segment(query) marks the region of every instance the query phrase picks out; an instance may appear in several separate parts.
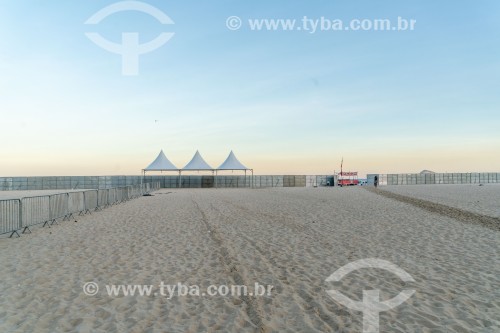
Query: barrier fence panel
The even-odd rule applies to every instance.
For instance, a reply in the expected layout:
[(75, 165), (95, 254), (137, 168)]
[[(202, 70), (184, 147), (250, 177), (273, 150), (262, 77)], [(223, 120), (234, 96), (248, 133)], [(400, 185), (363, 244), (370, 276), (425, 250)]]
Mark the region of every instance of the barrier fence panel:
[(367, 175), (368, 182), (372, 184), (375, 176), (379, 176), (379, 185), (412, 185), (435, 184), (475, 184), (500, 183), (500, 173), (424, 173), (422, 174), (371, 174)]
[[(210, 176), (183, 175), (180, 179), (178, 175), (157, 175), (153, 176), (147, 175), (145, 176), (79, 176), (57, 177), (0, 177), (0, 190), (29, 190), (62, 189), (85, 190), (117, 188), (131, 186), (138, 186), (142, 184), (151, 184), (135, 190), (141, 193), (148, 193), (156, 187), (161, 188), (192, 188), (211, 187), (212, 182)], [(274, 176), (270, 175), (252, 176), (248, 174), (246, 177), (242, 175), (234, 176), (217, 176), (215, 180), (217, 187), (272, 187), (295, 186), (315, 186), (311, 184), (317, 183), (313, 176), (306, 178), (305, 183), (301, 178), (306, 176)], [(496, 173), (491, 175), (484, 175), (489, 182), (497, 181), (498, 177)], [(407, 177), (398, 177), (398, 183), (403, 183)], [(425, 183), (424, 179), (421, 183)], [(321, 186), (318, 182), (317, 186)]]
[(127, 189), (126, 187), (121, 187), (118, 189), (120, 193), (120, 202), (123, 202), (127, 200), (127, 195), (126, 197)]
[(128, 191), (127, 187), (123, 187), (120, 189), (122, 193), (122, 201), (127, 201), (128, 199)]
[(108, 197), (108, 204), (111, 205), (115, 204), (116, 202), (116, 189), (114, 188), (110, 189), (109, 188)]
[(21, 213), (21, 202), (18, 198), (14, 200), (0, 200), (0, 234), (11, 233), (11, 237), (13, 235), (14, 231), (22, 228)]
[(50, 220), (50, 211), (49, 196), (39, 196), (37, 197), (27, 197), (21, 199), (22, 213), (22, 227), (28, 227), (36, 224), (45, 223)]
[[(62, 176), (60, 177), (0, 177), (0, 190), (19, 190), (23, 191), (28, 190), (68, 189), (103, 189), (115, 187), (121, 187), (140, 184), (143, 182), (166, 182), (165, 176), (148, 176), (148, 181), (140, 176)], [(172, 176), (171, 181), (176, 185), (178, 181), (178, 177)], [(177, 187), (177, 186), (168, 186), (171, 187)]]
[[(68, 218), (74, 213), (81, 212), (89, 212), (98, 208), (120, 201), (126, 201), (144, 194), (157, 190), (162, 186), (159, 182), (145, 184), (129, 185), (111, 189), (91, 190), (55, 194), (43, 196), (25, 197), (21, 199), (16, 199), (0, 200), (0, 234), (11, 233), (11, 238), (14, 233), (20, 236), (16, 231), (24, 228), (23, 233), (31, 226), (38, 224), (44, 223), (44, 227), (49, 222), (53, 223), (58, 219), (63, 219)], [(58, 177), (36, 177), (36, 181), (40, 180), (45, 183), (47, 187), (57, 187)], [(90, 178), (83, 181), (94, 182), (96, 177), (89, 177)]]
[(55, 219), (66, 217), (68, 214), (68, 193), (65, 193), (61, 194), (49, 195), (49, 219), (52, 221), (57, 220)]
[(84, 211), (85, 211), (85, 202), (84, 193), (82, 192), (71, 192), (69, 193), (68, 194), (68, 214), (80, 213)]
[(102, 208), (108, 206), (108, 195), (109, 189), (101, 189), (99, 190), (98, 191), (98, 207)]
[(321, 175), (310, 175), (306, 176), (306, 187), (316, 187), (331, 186), (335, 186), (335, 176)]
[(280, 187), (284, 186), (284, 177), (286, 176), (272, 176), (271, 179), (273, 188), (274, 187)]
[(115, 202), (118, 203), (122, 202), (123, 198), (123, 196), (122, 189), (120, 188), (115, 188)]
[(200, 176), (183, 176), (181, 182), (181, 187), (184, 188), (201, 188), (201, 187), (202, 181), (201, 183), (202, 177)]
[(99, 206), (97, 205), (98, 201), (97, 194), (97, 190), (92, 190), (84, 192), (85, 212), (91, 212), (89, 211), (94, 210)]
[(490, 182), (493, 183), (498, 183), (498, 174), (496, 173), (491, 173), (490, 176)]

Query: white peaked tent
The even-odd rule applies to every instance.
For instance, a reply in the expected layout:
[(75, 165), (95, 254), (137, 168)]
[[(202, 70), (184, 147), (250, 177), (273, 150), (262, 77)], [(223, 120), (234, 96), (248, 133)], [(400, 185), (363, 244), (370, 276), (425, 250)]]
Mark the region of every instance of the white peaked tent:
[(180, 169), (177, 168), (165, 155), (163, 151), (164, 150), (161, 150), (157, 157), (149, 166), (142, 170), (143, 172), (143, 177), (145, 176), (147, 171), (178, 171), (180, 176)]
[(170, 161), (165, 155), (162, 149), (159, 154), (155, 160), (147, 167), (143, 170), (144, 172), (149, 171), (179, 171), (179, 169), (172, 163)]
[(242, 164), (236, 157), (233, 152), (234, 151), (231, 151), (228, 156), (226, 160), (219, 166), (217, 170), (251, 170)]
[(239, 170), (245, 172), (245, 178), (246, 180), (247, 171), (252, 171), (252, 179), (251, 183), (253, 183), (253, 169), (248, 168), (244, 165), (236, 158), (235, 154), (231, 151), (225, 161), (216, 169), (213, 168), (206, 162), (197, 150), (192, 159), (181, 169), (177, 168), (164, 154), (162, 149), (156, 158), (149, 166), (142, 170), (145, 177), (147, 171), (175, 171), (179, 173), (179, 181), (178, 186), (182, 188), (182, 171), (212, 171), (212, 176), (215, 171), (215, 186), (217, 186), (217, 171), (229, 171)]
[(241, 170), (245, 171), (245, 180), (246, 178), (246, 173), (248, 170), (252, 172), (252, 176), (251, 180), (253, 181), (253, 169), (248, 168), (241, 163), (236, 157), (232, 150), (231, 150), (228, 156), (224, 162), (217, 168), (215, 172), (217, 178), (217, 171), (225, 171), (232, 170), (230, 171), (237, 170)]
[(214, 170), (203, 158), (199, 152), (198, 150), (197, 150), (193, 157), (179, 173), (179, 186), (182, 187), (182, 179), (181, 172), (184, 171), (211, 171), (213, 175)]
[(200, 151), (196, 151), (196, 152), (191, 160), (182, 170), (185, 171), (196, 171), (207, 170), (212, 171), (214, 170), (203, 158), (199, 152)]

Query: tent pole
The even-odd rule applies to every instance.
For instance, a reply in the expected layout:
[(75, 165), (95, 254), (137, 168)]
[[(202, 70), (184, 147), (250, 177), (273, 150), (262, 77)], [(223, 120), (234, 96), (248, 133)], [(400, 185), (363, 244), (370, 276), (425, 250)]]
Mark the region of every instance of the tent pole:
[(181, 188), (181, 170), (179, 170), (179, 181), (178, 188)]

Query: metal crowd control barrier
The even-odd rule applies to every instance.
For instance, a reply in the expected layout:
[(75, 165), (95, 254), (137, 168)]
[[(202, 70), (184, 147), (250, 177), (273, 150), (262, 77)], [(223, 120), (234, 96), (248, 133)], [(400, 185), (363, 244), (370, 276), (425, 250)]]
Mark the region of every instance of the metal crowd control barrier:
[[(69, 195), (67, 192), (62, 194), (49, 195), (49, 214), (50, 224), (54, 224), (58, 218), (64, 218), (68, 216), (69, 203), (68, 199)], [(46, 221), (45, 224), (49, 222)]]
[(91, 211), (92, 210), (96, 210), (98, 206), (98, 196), (97, 191), (99, 190), (92, 190), (83, 192), (84, 194), (85, 209), (84, 213), (90, 213)]
[(124, 190), (124, 188), (117, 188), (115, 189), (116, 193), (116, 202), (120, 203), (124, 201), (125, 201)]
[(70, 219), (75, 213), (84, 214), (107, 207), (107, 206), (135, 198), (160, 188), (160, 182), (115, 188), (64, 193), (42, 196), (26, 197), (19, 199), (0, 200), (0, 234), (11, 233), (9, 238), (16, 234), (20, 236), (17, 231), (22, 229), (22, 233), (29, 231), (29, 227), (37, 224), (50, 225), (55, 224), (58, 218), (63, 220)]
[(22, 213), (21, 215), (22, 221), (21, 225), (23, 229), (23, 233), (30, 229), (29, 227), (37, 224), (44, 223), (45, 226), (50, 220), (50, 200), (49, 196), (38, 196), (36, 197), (27, 197), (21, 199)]
[(13, 200), (0, 200), (0, 234), (3, 234), (11, 232), (11, 238), (15, 232), (19, 236), (16, 231), (22, 228), (21, 223), (21, 217), (22, 213), (21, 208), (21, 199), (15, 199)]
[[(181, 183), (178, 175), (134, 176), (84, 176), (62, 177), (0, 177), (0, 190), (54, 190), (58, 189), (64, 191), (64, 189), (84, 190), (89, 189), (102, 189), (122, 187), (128, 187), (130, 183), (134, 185), (151, 183), (149, 188), (153, 188), (153, 183), (157, 182), (161, 183), (162, 188), (179, 188), (230, 187), (280, 187), (293, 185), (302, 187), (304, 184), (295, 180), (292, 182), (283, 180), (290, 177), (286, 175), (257, 175), (253, 176), (233, 175), (226, 175), (220, 174), (215, 177), (206, 175), (207, 176), (183, 175)], [(476, 173), (471, 175), (472, 178), (476, 177), (478, 181), (484, 182), (485, 181), (492, 182), (493, 178), (500, 183), (500, 174), (494, 174)], [(458, 181), (457, 174), (450, 174), (440, 181), (445, 182)], [(325, 182), (316, 180), (310, 181), (305, 184), (313, 187), (316, 182), (318, 186)], [(147, 185), (144, 185), (144, 191), (148, 190)], [(334, 177), (333, 175), (320, 177)], [(329, 181), (331, 185), (336, 182)]]
[(98, 190), (98, 210), (99, 210), (108, 206), (109, 204), (108, 198), (109, 194), (109, 189), (101, 189), (103, 190)]
[(115, 204), (116, 200), (115, 201), (116, 193), (116, 192), (114, 188), (110, 189), (109, 188), (108, 195), (108, 205), (112, 205)]
[(69, 219), (76, 213), (80, 214), (84, 212), (85, 212), (85, 204), (84, 193), (82, 192), (70, 192), (72, 193), (68, 193), (68, 211), (67, 215), (64, 219)]
[(468, 184), (491, 183), (500, 183), (500, 173), (421, 173), (419, 174), (368, 174), (367, 179), (369, 184), (374, 184), (374, 177), (378, 177), (378, 185), (415, 185), (438, 184)]

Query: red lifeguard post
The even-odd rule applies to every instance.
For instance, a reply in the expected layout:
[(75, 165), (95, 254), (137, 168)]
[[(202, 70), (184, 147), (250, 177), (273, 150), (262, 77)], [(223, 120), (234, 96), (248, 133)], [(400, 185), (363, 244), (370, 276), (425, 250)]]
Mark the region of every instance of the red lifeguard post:
[(341, 166), (341, 171), (338, 175), (338, 186), (342, 187), (343, 186), (354, 186), (359, 184), (358, 176), (358, 172), (344, 172), (343, 169), (343, 159), (342, 157)]
[(358, 176), (358, 172), (341, 172), (338, 176), (338, 185), (341, 186), (351, 186), (358, 185), (359, 183)]

